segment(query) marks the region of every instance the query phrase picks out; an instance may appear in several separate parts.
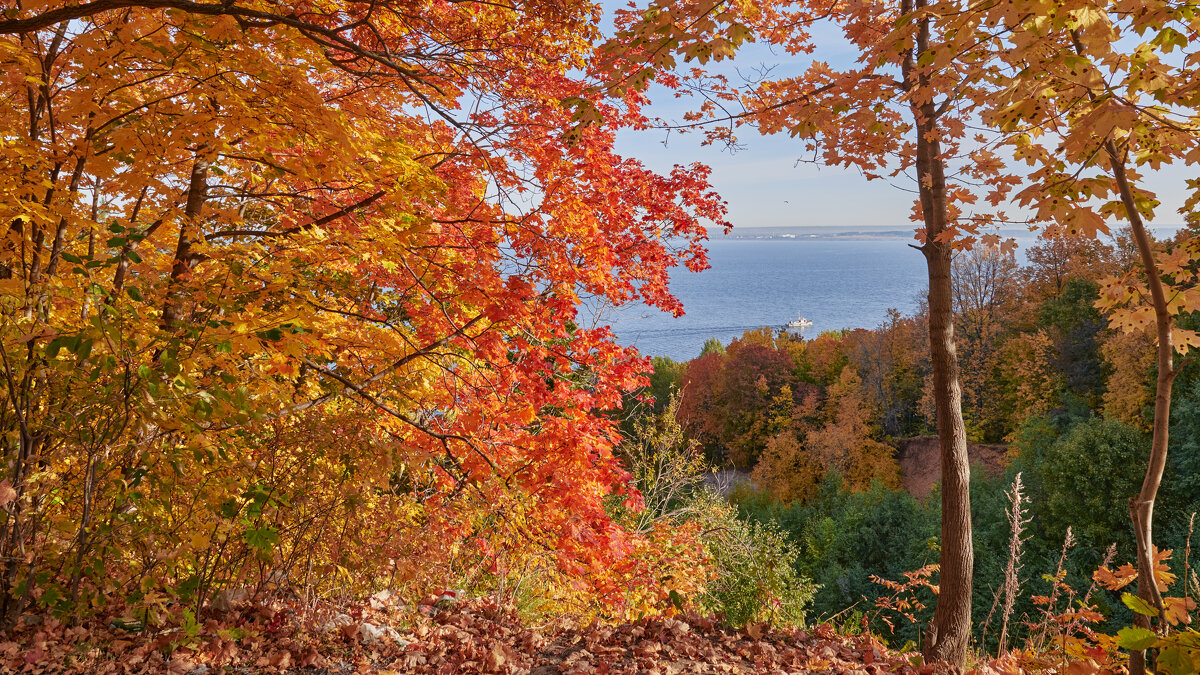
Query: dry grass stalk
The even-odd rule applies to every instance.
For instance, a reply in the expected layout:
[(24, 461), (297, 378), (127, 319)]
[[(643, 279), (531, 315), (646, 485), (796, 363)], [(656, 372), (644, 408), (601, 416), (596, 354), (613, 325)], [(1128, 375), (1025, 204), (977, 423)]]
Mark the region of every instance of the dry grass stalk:
[(1182, 577), (1184, 582), (1184, 594), (1185, 602), (1190, 599), (1193, 592), (1200, 594), (1200, 579), (1198, 579), (1196, 574), (1190, 567), (1190, 545), (1196, 519), (1196, 511), (1190, 515), (1188, 533), (1185, 546)]
[(1054, 624), (1055, 605), (1060, 591), (1064, 586), (1063, 581), (1066, 573), (1065, 566), (1068, 551), (1076, 544), (1072, 529), (1068, 525), (1053, 581), (1052, 590), (1043, 608), (1043, 620), (1041, 624), (1041, 629), (1032, 643), (1035, 650), (1043, 649), (1049, 636), (1050, 631)]
[(1019, 573), (1021, 565), (1022, 546), (1023, 542), (1022, 535), (1030, 520), (1023, 505), (1027, 501), (1022, 492), (1021, 473), (1017, 473), (1008, 495), (1011, 506), (1008, 515), (1011, 532), (1009, 547), (1009, 554), (1005, 571), (1005, 579), (1003, 588), (1004, 602), (1001, 617), (1001, 630), (997, 654), (1004, 654), (1008, 637), (1008, 623), (1013, 611), (1015, 600), (1020, 589)]

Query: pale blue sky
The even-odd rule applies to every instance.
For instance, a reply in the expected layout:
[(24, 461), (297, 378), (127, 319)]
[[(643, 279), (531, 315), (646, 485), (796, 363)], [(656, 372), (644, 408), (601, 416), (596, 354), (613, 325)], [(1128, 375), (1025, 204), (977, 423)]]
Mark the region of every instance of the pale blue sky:
[[(911, 183), (902, 177), (896, 179), (896, 186), (880, 180), (868, 181), (857, 172), (796, 162), (803, 155), (801, 144), (783, 134), (763, 137), (747, 125), (737, 132), (744, 149), (732, 154), (723, 147), (701, 145), (701, 135), (658, 131), (621, 131), (616, 146), (620, 153), (637, 158), (658, 171), (668, 171), (674, 163), (685, 164), (698, 161), (713, 167), (712, 183), (729, 205), (729, 220), (737, 227), (835, 227), (842, 230), (868, 227), (913, 228), (908, 218), (913, 198)], [(774, 76), (801, 72), (812, 59), (825, 61), (836, 67), (851, 64), (858, 54), (833, 31), (817, 34), (818, 50), (811, 56), (793, 56), (754, 44), (742, 50), (732, 63), (722, 64), (721, 69), (732, 77), (736, 68), (751, 69), (761, 65), (775, 66)], [(1154, 176), (1150, 184), (1162, 202), (1155, 225), (1180, 224), (1183, 219), (1177, 212), (1184, 199), (1184, 179), (1200, 175), (1196, 168), (1174, 167)], [(687, 99), (679, 101), (652, 89), (651, 95), (658, 94), (648, 114), (678, 119), (690, 103)]]

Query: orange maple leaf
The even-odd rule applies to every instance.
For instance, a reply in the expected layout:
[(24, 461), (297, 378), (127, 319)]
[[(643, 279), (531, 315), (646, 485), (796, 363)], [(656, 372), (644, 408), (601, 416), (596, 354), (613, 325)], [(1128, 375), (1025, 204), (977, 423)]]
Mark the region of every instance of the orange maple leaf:
[(1191, 623), (1190, 611), (1196, 609), (1197, 605), (1195, 601), (1191, 598), (1168, 597), (1163, 599), (1164, 609), (1164, 616), (1166, 620), (1170, 625), (1187, 624)]
[(1125, 587), (1136, 579), (1137, 575), (1135, 568), (1129, 564), (1125, 564), (1120, 567), (1114, 572), (1106, 567), (1101, 567), (1093, 573), (1093, 578), (1096, 583), (1109, 590), (1118, 590)]

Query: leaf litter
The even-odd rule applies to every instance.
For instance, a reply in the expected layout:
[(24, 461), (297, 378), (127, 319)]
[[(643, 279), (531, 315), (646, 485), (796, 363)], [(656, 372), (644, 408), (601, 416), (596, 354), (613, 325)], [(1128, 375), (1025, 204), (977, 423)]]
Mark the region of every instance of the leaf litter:
[(567, 617), (540, 628), (523, 625), (512, 608), (486, 600), (449, 603), (432, 599), (413, 608), (375, 602), (319, 611), (289, 603), (239, 607), (214, 618), (141, 631), (127, 629), (130, 623), (98, 617), (75, 627), (52, 620), (28, 620), (0, 639), (0, 672), (40, 674), (58, 673), (142, 675), (186, 675), (308, 673), (316, 675), (492, 673), (518, 675), (672, 675), (690, 673), (808, 673), (929, 675), (934, 670), (914, 655), (890, 652), (872, 635), (844, 636), (826, 624), (802, 630), (782, 630), (758, 623), (736, 631), (712, 619), (692, 614), (646, 618), (632, 623), (573, 625)]

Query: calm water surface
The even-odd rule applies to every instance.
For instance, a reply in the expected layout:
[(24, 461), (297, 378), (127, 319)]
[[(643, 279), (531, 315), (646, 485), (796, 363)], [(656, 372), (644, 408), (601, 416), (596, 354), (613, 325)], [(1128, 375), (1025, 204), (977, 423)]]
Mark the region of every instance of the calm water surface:
[[(800, 314), (814, 322), (812, 326), (796, 332), (810, 338), (825, 330), (878, 327), (885, 319), (890, 307), (910, 316), (917, 309), (927, 290), (927, 274), (922, 254), (908, 245), (915, 242), (908, 238), (851, 240), (801, 239), (768, 240), (716, 239), (708, 242), (711, 269), (698, 274), (677, 268), (672, 274), (672, 291), (683, 303), (686, 315), (678, 319), (641, 305), (592, 313), (598, 323), (611, 325), (620, 343), (637, 346), (643, 354), (684, 361), (698, 356), (704, 342), (713, 336), (726, 344), (749, 329), (765, 326), (780, 328)], [(1017, 229), (1001, 233), (1015, 241), (1017, 264), (1026, 265), (1026, 250), (1040, 241), (1027, 231)], [(1172, 237), (1181, 225), (1157, 225), (1150, 228), (1156, 239)]]
[(824, 330), (847, 328), (874, 328), (885, 320), (887, 308), (895, 308), (908, 315), (914, 312), (928, 284), (923, 256), (904, 239), (854, 240), (798, 240), (715, 240), (708, 243), (711, 269), (698, 274), (679, 269), (672, 273), (672, 291), (683, 302), (686, 315), (677, 319), (641, 305), (603, 312), (599, 322), (611, 325), (620, 342), (637, 346), (644, 355), (668, 356), (681, 361), (696, 357), (707, 339), (714, 336), (726, 344), (747, 330), (764, 326), (780, 327), (801, 314), (814, 323), (799, 333), (812, 338)]

